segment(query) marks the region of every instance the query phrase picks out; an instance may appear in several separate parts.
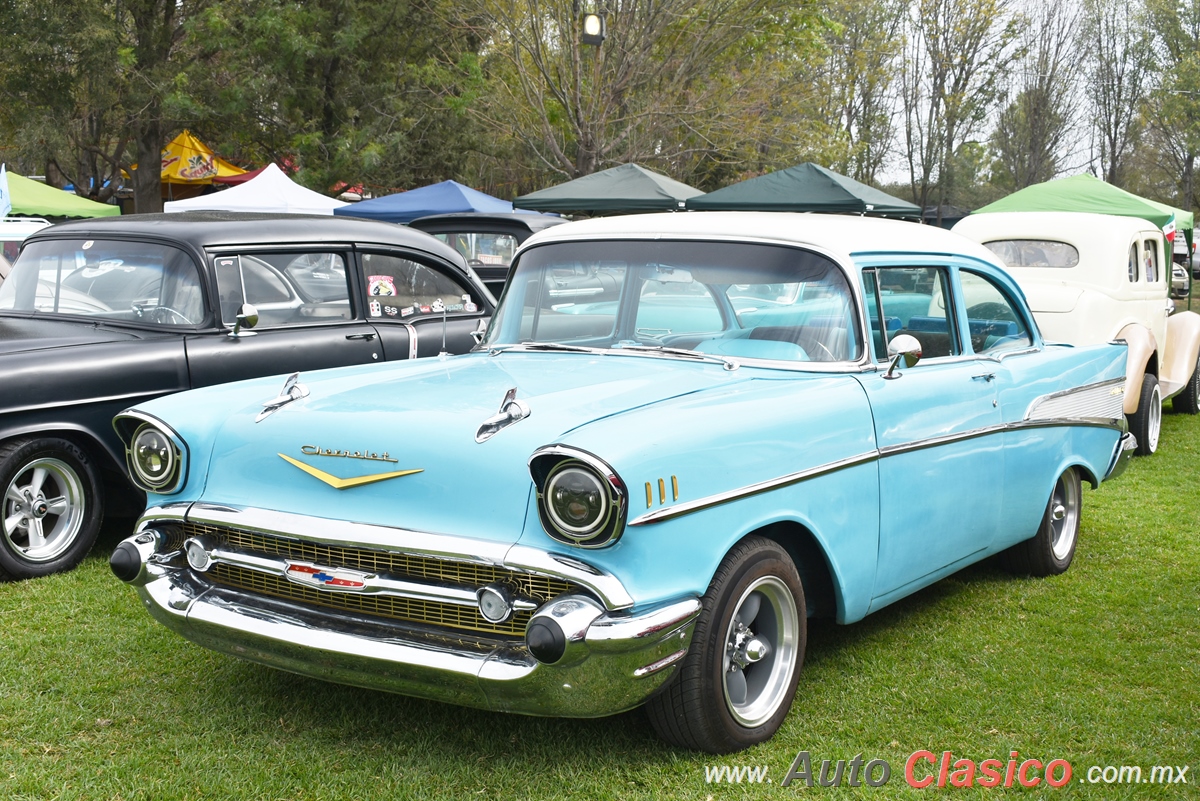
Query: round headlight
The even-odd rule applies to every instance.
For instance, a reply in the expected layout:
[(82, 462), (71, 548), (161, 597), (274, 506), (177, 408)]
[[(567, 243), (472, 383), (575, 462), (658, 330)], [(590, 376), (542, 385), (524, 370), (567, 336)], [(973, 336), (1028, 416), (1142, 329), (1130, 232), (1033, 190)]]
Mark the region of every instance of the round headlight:
[(138, 479), (151, 489), (161, 488), (169, 484), (175, 477), (178, 464), (178, 458), (174, 445), (165, 433), (148, 424), (144, 424), (135, 433), (130, 444), (130, 463)]
[(585, 467), (575, 465), (561, 468), (549, 478), (545, 491), (546, 509), (554, 524), (565, 536), (581, 540), (592, 537), (607, 521), (610, 504), (608, 491), (601, 478)]

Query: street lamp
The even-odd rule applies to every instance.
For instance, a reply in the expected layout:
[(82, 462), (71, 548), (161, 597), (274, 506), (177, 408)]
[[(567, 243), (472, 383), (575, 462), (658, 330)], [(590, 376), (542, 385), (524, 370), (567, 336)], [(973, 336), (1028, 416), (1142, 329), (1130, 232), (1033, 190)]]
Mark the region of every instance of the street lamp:
[(606, 35), (606, 23), (604, 15), (592, 12), (584, 14), (582, 18), (582, 33), (580, 41), (587, 45), (600, 46), (604, 40)]

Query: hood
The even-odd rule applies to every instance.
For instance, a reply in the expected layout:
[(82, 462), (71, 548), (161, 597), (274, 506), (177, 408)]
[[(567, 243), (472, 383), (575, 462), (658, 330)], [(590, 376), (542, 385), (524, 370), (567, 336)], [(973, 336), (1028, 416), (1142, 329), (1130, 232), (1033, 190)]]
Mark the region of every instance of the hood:
[(1021, 285), (1030, 307), (1034, 313), (1069, 313), (1074, 310), (1084, 291), (1081, 287), (1058, 284), (1044, 284), (1025, 281)]
[(111, 329), (90, 324), (35, 317), (0, 317), (0, 354), (68, 347), (100, 343), (136, 340), (145, 338), (136, 332)]
[[(207, 501), (512, 542), (519, 538), (531, 493), (527, 460), (538, 447), (563, 441), (572, 431), (591, 422), (680, 397), (746, 382), (749, 370), (725, 371), (720, 365), (631, 356), (594, 356), (585, 354), (505, 353), (494, 357), (485, 354), (311, 373), (299, 377), (310, 393), (255, 423), (255, 417), (283, 384), (280, 378), (180, 394), (141, 407), (175, 427), (193, 449), (194, 466), (189, 477), (189, 493), (195, 493), (194, 482), (208, 470), (202, 497)], [(479, 444), (475, 433), (484, 420), (496, 414), (508, 390), (513, 389), (532, 414)], [(401, 473), (378, 481), (336, 489), (332, 481)], [(307, 467), (327, 475), (324, 482)]]

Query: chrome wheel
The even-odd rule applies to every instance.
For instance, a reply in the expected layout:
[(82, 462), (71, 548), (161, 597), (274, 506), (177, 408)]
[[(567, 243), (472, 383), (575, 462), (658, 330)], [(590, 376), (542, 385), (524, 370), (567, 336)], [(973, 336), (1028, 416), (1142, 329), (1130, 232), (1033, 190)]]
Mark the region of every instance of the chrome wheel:
[(739, 599), (724, 639), (723, 683), (726, 706), (732, 717), (744, 727), (756, 727), (770, 719), (789, 698), (800, 642), (800, 624), (796, 602), (788, 586), (776, 576), (763, 576), (750, 585)]
[(76, 471), (60, 459), (39, 457), (20, 468), (5, 490), (3, 505), (3, 532), (8, 548), (29, 562), (43, 562), (53, 560), (72, 546), (85, 523), (85, 497), (83, 483)]
[(1057, 479), (1049, 504), (1048, 515), (1051, 537), (1051, 549), (1056, 559), (1065, 560), (1073, 551), (1078, 530), (1081, 504), (1080, 495), (1080, 483), (1074, 479), (1073, 470), (1069, 470)]
[(1147, 424), (1148, 438), (1147, 447), (1151, 453), (1156, 452), (1160, 436), (1162, 419), (1162, 400), (1160, 386), (1155, 382), (1152, 393), (1150, 405), (1147, 411)]

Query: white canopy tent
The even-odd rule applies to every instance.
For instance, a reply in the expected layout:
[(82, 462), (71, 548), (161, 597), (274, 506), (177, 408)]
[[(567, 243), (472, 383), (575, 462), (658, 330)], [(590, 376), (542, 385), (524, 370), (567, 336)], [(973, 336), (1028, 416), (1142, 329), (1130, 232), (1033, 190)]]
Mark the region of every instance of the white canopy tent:
[(296, 184), (283, 173), (277, 165), (269, 164), (258, 176), (244, 183), (222, 191), (183, 200), (164, 203), (165, 212), (178, 212), (204, 210), (333, 215), (333, 209), (346, 205), (345, 202), (330, 198)]

